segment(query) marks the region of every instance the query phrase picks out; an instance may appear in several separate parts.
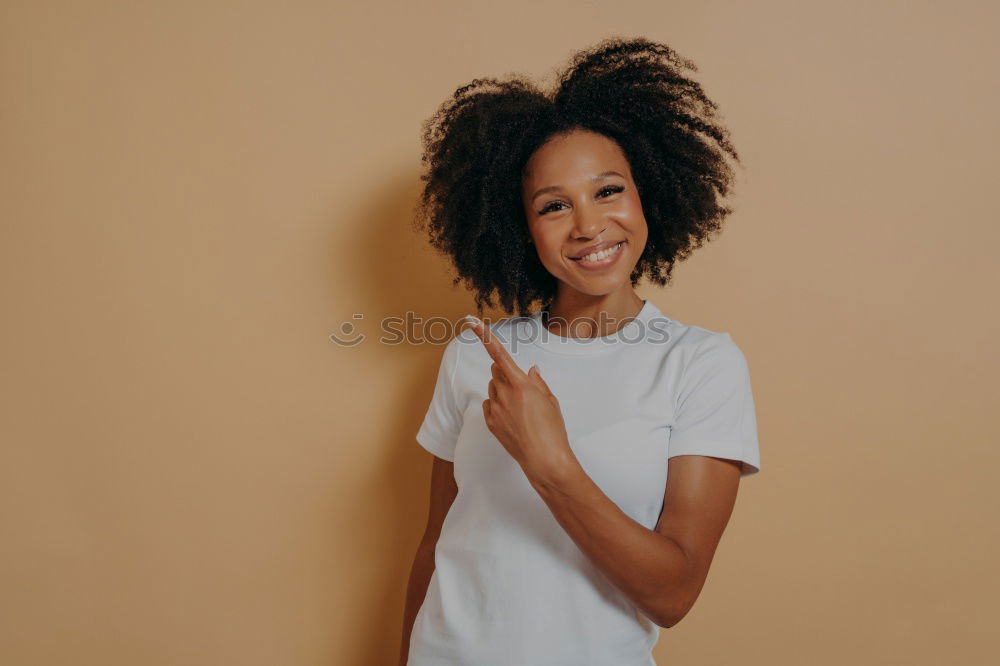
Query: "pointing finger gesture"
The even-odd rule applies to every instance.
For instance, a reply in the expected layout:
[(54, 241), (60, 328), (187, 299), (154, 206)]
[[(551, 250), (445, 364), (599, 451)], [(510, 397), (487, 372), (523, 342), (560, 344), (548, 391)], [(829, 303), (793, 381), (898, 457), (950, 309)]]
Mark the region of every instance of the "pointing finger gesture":
[(515, 460), (528, 472), (544, 473), (565, 462), (572, 454), (558, 400), (541, 376), (537, 366), (532, 366), (527, 373), (520, 368), (491, 330), (475, 317), (467, 316), (468, 322), (481, 341), (493, 362), (491, 369), (492, 377), (487, 386), (487, 398), (483, 403), (483, 414), (488, 427)]

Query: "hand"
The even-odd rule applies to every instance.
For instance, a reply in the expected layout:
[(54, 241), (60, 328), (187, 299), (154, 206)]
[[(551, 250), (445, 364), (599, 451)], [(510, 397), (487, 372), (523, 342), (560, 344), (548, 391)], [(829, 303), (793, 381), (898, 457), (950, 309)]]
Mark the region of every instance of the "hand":
[(492, 378), (488, 385), (489, 398), (482, 403), (484, 416), (488, 428), (529, 476), (544, 475), (565, 465), (568, 459), (574, 459), (558, 400), (541, 377), (536, 364), (526, 373), (518, 366), (503, 346), (491, 334), (489, 329), (478, 319), (469, 315), (467, 320), (494, 362), (491, 366)]

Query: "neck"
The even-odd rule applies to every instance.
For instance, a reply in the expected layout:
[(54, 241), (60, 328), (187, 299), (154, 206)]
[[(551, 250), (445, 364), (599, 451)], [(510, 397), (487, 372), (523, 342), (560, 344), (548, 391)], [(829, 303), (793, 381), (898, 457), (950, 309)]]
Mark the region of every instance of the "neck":
[(584, 338), (605, 337), (613, 334), (626, 325), (637, 315), (644, 305), (644, 302), (630, 287), (629, 289), (604, 295), (594, 296), (578, 292), (570, 293), (561, 290), (542, 312), (542, 323), (551, 332), (563, 337)]

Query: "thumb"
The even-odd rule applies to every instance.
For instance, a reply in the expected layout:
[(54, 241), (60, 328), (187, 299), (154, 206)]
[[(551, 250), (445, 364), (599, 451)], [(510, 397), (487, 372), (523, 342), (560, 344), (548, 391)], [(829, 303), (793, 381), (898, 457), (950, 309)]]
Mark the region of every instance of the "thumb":
[(550, 395), (551, 391), (548, 386), (544, 379), (540, 376), (540, 371), (537, 365), (533, 365), (529, 370), (528, 374), (536, 380), (541, 383), (541, 384)]

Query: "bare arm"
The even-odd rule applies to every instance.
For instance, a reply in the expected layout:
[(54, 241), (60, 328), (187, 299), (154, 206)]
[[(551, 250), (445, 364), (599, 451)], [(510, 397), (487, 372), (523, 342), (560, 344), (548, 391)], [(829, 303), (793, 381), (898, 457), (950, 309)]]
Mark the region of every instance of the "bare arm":
[[(528, 480), (578, 547), (641, 612), (662, 628), (675, 625), (690, 609), (699, 595), (718, 544), (733, 509), (741, 475), (741, 461), (700, 455), (679, 455), (669, 458), (667, 486), (661, 515), (655, 529), (648, 529), (621, 510), (586, 472), (572, 451), (557, 399), (534, 365), (526, 374), (480, 320), (471, 317), (470, 323), (494, 362), (491, 366), (492, 378), (488, 385), (489, 398), (483, 402), (483, 415), (489, 429), (524, 470)], [(703, 390), (721, 390), (728, 379), (724, 374), (720, 376)]]
[(740, 461), (695, 455), (681, 455), (669, 459), (668, 478), (663, 509), (655, 530), (648, 529), (624, 513), (596, 484), (575, 461), (565, 464), (561, 470), (544, 478), (528, 478), (533, 486), (552, 511), (553, 515), (589, 559), (648, 617), (660, 627), (670, 627), (680, 621), (693, 606), (705, 582), (712, 559), (735, 504), (741, 469)]
[(428, 519), (424, 534), (414, 556), (407, 591), (404, 613), (399, 666), (406, 666), (412, 629), (417, 614), (425, 598), (427, 589), (435, 567), (434, 552), (444, 519), (453, 502), (457, 492), (457, 486), (454, 478), (453, 463), (434, 456), (431, 478), (430, 502)]

